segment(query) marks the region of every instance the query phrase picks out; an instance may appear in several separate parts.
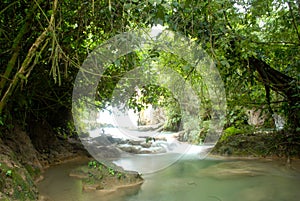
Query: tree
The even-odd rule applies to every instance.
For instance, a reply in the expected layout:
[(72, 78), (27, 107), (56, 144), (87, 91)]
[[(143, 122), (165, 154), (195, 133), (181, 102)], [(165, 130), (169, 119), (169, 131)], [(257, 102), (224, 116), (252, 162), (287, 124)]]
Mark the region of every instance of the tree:
[[(140, 27), (147, 27), (157, 24), (168, 26), (173, 31), (180, 32), (188, 37), (195, 39), (215, 60), (225, 83), (229, 107), (233, 109), (235, 105), (257, 105), (264, 104), (271, 112), (276, 109), (280, 109), (287, 113), (290, 125), (294, 129), (299, 128), (299, 26), (299, 2), (269, 0), (265, 1), (229, 1), (217, 0), (199, 1), (153, 0), (144, 2), (123, 0), (119, 1), (55, 1), (33, 1), (29, 2), (4, 0), (0, 8), (0, 42), (1, 66), (6, 66), (1, 70), (0, 93), (1, 100), (0, 107), (1, 118), (13, 110), (19, 111), (19, 115), (25, 117), (28, 112), (36, 117), (51, 116), (63, 108), (70, 110), (71, 104), (72, 85), (79, 68), (86, 57), (95, 47), (116, 34)], [(106, 87), (101, 91), (99, 99), (103, 107), (110, 99), (111, 93), (122, 74), (138, 65), (141, 60), (138, 55), (132, 54), (119, 59), (120, 65), (113, 64), (102, 85)], [(193, 73), (192, 69), (184, 64), (173, 68), (192, 80), (198, 78)], [(261, 98), (264, 93), (267, 98)]]
[[(186, 1), (172, 4), (172, 12), (168, 17), (165, 23), (173, 29), (180, 31), (187, 35), (198, 38), (199, 43), (203, 44), (208, 53), (215, 59), (219, 68), (222, 73), (230, 103), (236, 84), (240, 86), (248, 85), (239, 96), (243, 96), (243, 94), (249, 92), (250, 86), (254, 84), (258, 81), (264, 85), (266, 97), (265, 103), (272, 114), (271, 101), (270, 89), (282, 97), (272, 102), (286, 102), (289, 106), (284, 109), (287, 114), (289, 122), (289, 126), (294, 129), (299, 128), (299, 53), (299, 22), (299, 2), (281, 1), (268, 1), (205, 1), (201, 2), (197, 1)], [(246, 105), (249, 103), (244, 101)]]
[[(0, 12), (0, 19), (1, 23), (0, 30), (0, 42), (1, 66), (6, 67), (1, 69), (0, 86), (0, 109), (1, 121), (10, 115), (16, 114), (20, 120), (30, 116), (34, 118), (47, 118), (53, 116), (63, 108), (71, 109), (72, 86), (79, 68), (89, 52), (102, 42), (116, 34), (136, 27), (141, 19), (135, 12), (139, 12), (140, 8), (144, 9), (143, 5), (138, 5), (137, 2), (117, 1), (64, 1), (58, 2), (57, 0), (49, 1), (16, 1), (6, 0), (1, 3)], [(150, 7), (148, 7), (142, 12), (146, 13)], [(10, 112), (14, 110), (14, 114)]]

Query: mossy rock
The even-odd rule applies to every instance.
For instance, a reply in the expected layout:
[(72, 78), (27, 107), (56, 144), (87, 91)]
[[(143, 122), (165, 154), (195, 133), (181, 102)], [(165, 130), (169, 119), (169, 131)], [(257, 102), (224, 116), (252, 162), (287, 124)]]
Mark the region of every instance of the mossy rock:
[(284, 131), (278, 132), (274, 131), (272, 132), (268, 132), (244, 133), (227, 136), (225, 140), (220, 140), (213, 149), (212, 152), (214, 154), (238, 156), (251, 156), (264, 157), (269, 156), (282, 157), (291, 156), (296, 157), (300, 157), (300, 139), (299, 135), (293, 134), (288, 133)]
[(90, 161), (87, 166), (82, 166), (71, 171), (70, 176), (77, 178), (82, 180), (83, 190), (88, 191), (94, 190), (111, 191), (128, 186), (137, 186), (143, 183), (143, 179), (142, 179), (141, 175), (136, 172), (115, 170), (117, 169), (109, 167), (101, 163), (94, 161)]
[(38, 192), (33, 180), (33, 179), (26, 169), (16, 158), (11, 150), (7, 146), (4, 154), (0, 154), (0, 189), (4, 201), (6, 199), (27, 201), (28, 200), (36, 200), (38, 196)]

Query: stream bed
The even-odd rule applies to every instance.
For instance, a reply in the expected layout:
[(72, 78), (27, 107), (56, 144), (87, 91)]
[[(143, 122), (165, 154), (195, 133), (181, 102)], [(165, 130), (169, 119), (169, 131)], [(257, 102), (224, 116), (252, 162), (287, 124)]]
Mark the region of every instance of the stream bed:
[[(287, 167), (283, 162), (268, 160), (241, 160), (208, 158), (204, 160), (188, 159), (181, 159), (168, 167), (150, 174), (143, 175), (144, 181), (140, 188), (130, 189), (123, 189), (110, 194), (104, 194), (100, 191), (92, 192), (83, 192), (81, 181), (68, 176), (69, 172), (74, 168), (86, 163), (86, 161), (76, 161), (52, 167), (47, 170), (44, 175), (45, 179), (38, 184), (40, 193), (52, 201), (242, 201), (298, 201), (300, 197), (300, 168), (299, 161), (292, 161), (292, 167)], [(120, 165), (126, 164), (127, 168), (131, 165), (133, 170), (137, 158), (123, 158), (115, 162)]]

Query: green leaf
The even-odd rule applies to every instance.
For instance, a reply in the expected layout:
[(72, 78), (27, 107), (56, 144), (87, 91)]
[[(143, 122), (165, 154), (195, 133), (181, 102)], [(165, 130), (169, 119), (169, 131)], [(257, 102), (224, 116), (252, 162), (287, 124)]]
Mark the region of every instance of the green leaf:
[(12, 170), (7, 170), (6, 172), (6, 176), (9, 177), (13, 176), (12, 175)]

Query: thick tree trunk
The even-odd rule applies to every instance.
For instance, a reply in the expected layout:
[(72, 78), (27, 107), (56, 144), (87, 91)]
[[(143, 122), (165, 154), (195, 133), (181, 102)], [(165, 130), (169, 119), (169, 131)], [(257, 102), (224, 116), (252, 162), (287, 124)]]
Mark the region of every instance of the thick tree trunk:
[[(291, 127), (295, 129), (300, 127), (300, 94), (298, 89), (300, 85), (299, 81), (280, 72), (272, 68), (265, 62), (261, 60), (254, 58), (249, 58), (249, 66), (258, 72), (262, 81), (266, 88), (266, 92), (271, 89), (284, 95), (289, 105), (290, 109), (288, 113), (288, 120)], [(269, 98), (267, 92), (267, 101)]]

